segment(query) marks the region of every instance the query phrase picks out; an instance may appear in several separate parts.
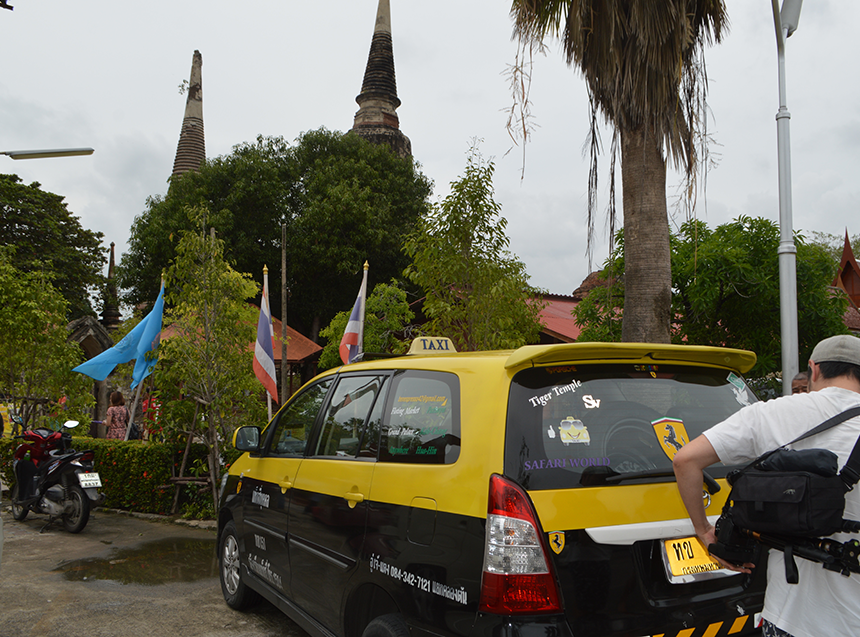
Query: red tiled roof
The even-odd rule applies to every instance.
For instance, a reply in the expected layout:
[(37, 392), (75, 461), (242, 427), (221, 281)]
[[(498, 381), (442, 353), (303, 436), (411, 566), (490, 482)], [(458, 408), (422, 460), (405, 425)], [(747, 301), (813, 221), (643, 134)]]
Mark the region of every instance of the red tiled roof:
[(570, 296), (548, 294), (543, 296), (543, 300), (546, 305), (540, 313), (540, 319), (545, 331), (552, 336), (564, 342), (574, 342), (581, 332), (581, 328), (577, 326), (571, 312), (579, 302)]
[[(287, 363), (298, 363), (312, 357), (322, 350), (323, 348), (287, 325)], [(273, 326), (275, 339), (274, 356), (277, 365), (281, 362), (281, 321), (274, 317)], [(168, 325), (161, 331), (160, 339), (165, 340), (171, 337), (177, 332), (173, 325)], [(252, 342), (246, 348), (253, 353), (256, 344)], [(254, 306), (257, 310), (259, 316), (259, 308)]]
[(849, 330), (856, 333), (860, 332), (860, 311), (856, 308), (849, 305), (844, 315), (843, 319), (844, 323)]
[[(323, 348), (287, 325), (287, 359), (288, 363), (301, 362), (313, 356), (322, 350)], [(275, 363), (281, 362), (281, 337), (282, 323), (280, 319), (273, 318), (273, 326), (275, 339), (274, 354)], [(254, 342), (249, 345), (249, 350), (254, 351)]]

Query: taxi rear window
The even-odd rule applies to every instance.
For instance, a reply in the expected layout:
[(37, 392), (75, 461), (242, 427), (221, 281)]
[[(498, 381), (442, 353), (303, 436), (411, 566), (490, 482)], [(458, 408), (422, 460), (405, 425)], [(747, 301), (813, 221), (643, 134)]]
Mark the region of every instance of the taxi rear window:
[(454, 373), (409, 370), (395, 373), (381, 429), (379, 460), (387, 462), (434, 464), (450, 464), (456, 461), (460, 452), (460, 402), (459, 379)]
[[(513, 378), (509, 398), (504, 472), (530, 490), (556, 489), (672, 479), (671, 459), (678, 449), (710, 427), (757, 399), (740, 376), (731, 371), (691, 366), (690, 365), (567, 365), (523, 370)], [(720, 466), (709, 469), (714, 477), (723, 477), (728, 469)]]

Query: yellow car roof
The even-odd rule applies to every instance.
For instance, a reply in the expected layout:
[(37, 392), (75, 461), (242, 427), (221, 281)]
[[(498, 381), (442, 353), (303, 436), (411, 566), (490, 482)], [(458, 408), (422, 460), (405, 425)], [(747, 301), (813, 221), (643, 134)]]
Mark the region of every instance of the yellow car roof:
[(536, 366), (567, 362), (603, 362), (626, 361), (649, 363), (696, 363), (729, 368), (745, 374), (756, 364), (756, 354), (746, 350), (705, 346), (637, 343), (616, 343), (586, 342), (580, 343), (545, 345), (527, 345), (516, 350), (507, 359), (505, 367), (510, 369), (529, 364)]

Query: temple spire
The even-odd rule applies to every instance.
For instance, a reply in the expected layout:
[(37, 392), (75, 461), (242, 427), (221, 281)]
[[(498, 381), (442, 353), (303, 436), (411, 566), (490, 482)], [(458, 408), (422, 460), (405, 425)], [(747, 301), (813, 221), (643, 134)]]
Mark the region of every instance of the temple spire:
[(101, 314), (101, 323), (106, 330), (113, 331), (119, 326), (121, 316), (118, 305), (118, 298), (115, 277), (115, 243), (111, 241), (110, 248), (110, 257), (107, 278), (103, 303), (103, 310)]
[(353, 127), (350, 132), (358, 135), (375, 144), (386, 144), (397, 154), (403, 157), (411, 156), (411, 142), (399, 129), (399, 119), (395, 111), (401, 103), (397, 96), (392, 39), (390, 8), (390, 0), (379, 0), (375, 26), (361, 91), (356, 98), (359, 108), (355, 115)]
[(856, 308), (860, 308), (860, 266), (857, 262), (853, 253), (847, 229), (845, 235), (842, 255), (838, 271), (831, 285), (841, 289), (846, 293), (852, 305)]
[(202, 104), (202, 55), (196, 49), (193, 54), (191, 71), (187, 94), (185, 113), (177, 149), (172, 176), (177, 176), (190, 171), (198, 171), (205, 157), (205, 145)]

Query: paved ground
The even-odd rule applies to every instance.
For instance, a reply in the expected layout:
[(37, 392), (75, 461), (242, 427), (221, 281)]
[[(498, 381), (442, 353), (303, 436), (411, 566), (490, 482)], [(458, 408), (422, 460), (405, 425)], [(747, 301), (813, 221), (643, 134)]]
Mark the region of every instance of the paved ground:
[(31, 514), (22, 523), (12, 520), (7, 494), (0, 505), (4, 539), (0, 569), (0, 634), (4, 637), (223, 637), (307, 637), (306, 633), (265, 601), (250, 614), (230, 610), (223, 601), (214, 560), (214, 529), (195, 528), (173, 522), (140, 518), (97, 510), (82, 534), (69, 534), (58, 524), (41, 533), (47, 517)]

